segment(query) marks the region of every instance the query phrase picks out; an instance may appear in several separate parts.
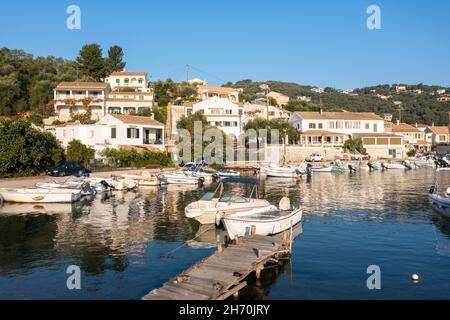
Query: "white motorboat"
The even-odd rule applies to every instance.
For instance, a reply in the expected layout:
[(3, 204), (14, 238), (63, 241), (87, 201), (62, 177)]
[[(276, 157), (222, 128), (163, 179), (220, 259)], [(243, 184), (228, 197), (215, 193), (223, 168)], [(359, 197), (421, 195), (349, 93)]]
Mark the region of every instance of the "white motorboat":
[(120, 176), (119, 175), (119, 179), (131, 180), (136, 182), (139, 186), (159, 186), (161, 185), (161, 181), (157, 176), (150, 173), (146, 171), (145, 171), (140, 175), (134, 175), (124, 174)]
[(388, 164), (382, 163), (381, 165), (384, 170), (397, 170), (406, 169), (406, 168), (403, 164), (397, 163), (386, 163)]
[(217, 173), (220, 177), (240, 177), (241, 175), (241, 173), (236, 171), (232, 171), (218, 170)]
[(228, 215), (222, 218), (225, 227), (231, 240), (238, 238), (236, 237), (250, 236), (252, 232), (257, 235), (264, 235), (264, 236), (277, 234), (289, 229), (297, 224), (302, 220), (303, 210), (300, 208), (290, 209), (292, 208), (283, 207), (281, 203), (287, 200), (283, 199), (280, 203), (280, 209), (275, 206), (270, 206), (269, 209), (265, 208), (259, 208)]
[(265, 168), (264, 173), (266, 176), (271, 177), (292, 178), (298, 177), (305, 173), (306, 171), (304, 167), (304, 163), (303, 163), (296, 167), (286, 166), (271, 165), (267, 168)]
[[(206, 193), (201, 199), (186, 206), (185, 211), (186, 217), (195, 219), (202, 224), (211, 224), (220, 222), (220, 218), (224, 215), (241, 211), (247, 211), (254, 208), (266, 208), (270, 207), (270, 203), (266, 200), (260, 199), (257, 198), (257, 183), (256, 179), (244, 178), (225, 178), (213, 192)], [(228, 183), (238, 183), (253, 184), (253, 188), (249, 197), (246, 197), (238, 195), (233, 195), (227, 192), (224, 192), (224, 184)]]
[(378, 170), (383, 170), (382, 164), (378, 162), (368, 162), (367, 166), (368, 166), (371, 171)]
[(431, 208), (441, 214), (449, 218), (450, 218), (450, 187), (446, 188), (445, 194), (441, 195), (439, 194), (438, 177), (439, 173), (445, 171), (450, 172), (450, 168), (438, 168), (436, 171), (435, 181), (433, 186), (431, 187), (429, 196), (429, 200)]
[(88, 182), (60, 182), (54, 181), (56, 182), (46, 182), (36, 183), (35, 187), (39, 189), (54, 190), (59, 190), (64, 189), (72, 192), (75, 193), (81, 192), (83, 196), (87, 195), (91, 195), (95, 193), (96, 192), (94, 188), (92, 188)]
[(200, 177), (196, 175), (192, 172), (175, 172), (173, 173), (166, 173), (158, 175), (158, 178), (163, 179), (165, 180), (167, 184), (191, 184), (189, 185), (201, 184), (205, 181), (205, 177)]
[(321, 166), (317, 167), (311, 167), (311, 171), (313, 172), (322, 173), (331, 173), (333, 170), (333, 166)]
[(125, 191), (134, 189), (138, 186), (137, 182), (130, 179), (123, 179), (111, 178), (107, 179), (99, 178), (94, 178), (90, 179), (90, 181), (91, 186), (97, 191), (95, 192), (101, 192), (113, 190), (116, 191)]
[(1, 200), (6, 202), (23, 203), (71, 203), (79, 200), (81, 196), (81, 190), (61, 189), (42, 189), (34, 188), (36, 189), (18, 188), (0, 188), (0, 194)]

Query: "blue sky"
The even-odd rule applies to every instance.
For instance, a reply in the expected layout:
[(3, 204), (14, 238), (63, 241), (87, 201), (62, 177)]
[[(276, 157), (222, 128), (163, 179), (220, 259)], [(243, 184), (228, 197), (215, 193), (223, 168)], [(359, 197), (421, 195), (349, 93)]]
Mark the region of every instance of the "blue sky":
[[(75, 59), (81, 46), (87, 43), (99, 43), (106, 51), (109, 46), (117, 44), (124, 48), (128, 71), (149, 71), (152, 80), (169, 78), (184, 80), (186, 63), (192, 65), (191, 76), (205, 78), (213, 85), (221, 85), (225, 81), (234, 81), (242, 79), (286, 81), (345, 89), (385, 83), (432, 84), (450, 86), (450, 18), (450, 1), (442, 0), (425, 1), (403, 0), (294, 0), (290, 1), (248, 0), (174, 0), (170, 1), (136, 0), (123, 1), (105, 0), (60, 0), (32, 1), (19, 0), (2, 3), (0, 14), (0, 46), (23, 49), (35, 55), (50, 55)], [(82, 30), (67, 30), (66, 25), (66, 8), (72, 4), (79, 5), (82, 13)], [(381, 9), (382, 30), (370, 30), (366, 27), (367, 7), (376, 3)]]

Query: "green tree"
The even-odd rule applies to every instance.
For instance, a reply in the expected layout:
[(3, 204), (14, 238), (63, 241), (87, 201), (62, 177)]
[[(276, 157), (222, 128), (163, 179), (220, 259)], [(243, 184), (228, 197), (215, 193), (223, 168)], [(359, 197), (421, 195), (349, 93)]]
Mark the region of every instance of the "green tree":
[(98, 81), (105, 78), (106, 74), (105, 61), (102, 56), (102, 48), (97, 44), (88, 44), (83, 46), (79, 53), (77, 60), (78, 65), (81, 76), (88, 77)]
[(76, 140), (72, 140), (68, 145), (66, 152), (66, 160), (69, 162), (73, 162), (82, 163), (86, 165), (88, 165), (89, 160), (94, 158), (95, 154), (95, 150), (81, 143), (80, 141)]
[(45, 169), (59, 164), (63, 160), (64, 151), (56, 139), (52, 134), (33, 128), (30, 121), (22, 120), (4, 120), (0, 121), (0, 177), (15, 176), (22, 176), (33, 175)]
[(116, 71), (121, 71), (125, 68), (126, 64), (123, 60), (124, 54), (123, 50), (121, 47), (117, 46), (113, 46), (109, 48), (108, 52), (108, 56), (105, 60), (106, 75), (110, 75), (112, 73)]
[(342, 148), (343, 148), (344, 152), (348, 152), (354, 154), (358, 153), (364, 155), (366, 154), (366, 150), (363, 145), (363, 143), (361, 139), (348, 139), (344, 144)]

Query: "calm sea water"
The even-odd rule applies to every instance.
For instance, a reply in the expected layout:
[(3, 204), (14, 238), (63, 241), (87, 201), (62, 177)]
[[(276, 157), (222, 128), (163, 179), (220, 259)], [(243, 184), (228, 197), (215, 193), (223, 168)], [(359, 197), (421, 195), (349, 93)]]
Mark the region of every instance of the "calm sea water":
[[(294, 241), (292, 262), (282, 267), (264, 271), (261, 280), (249, 279), (250, 286), (241, 293), (243, 299), (450, 299), (450, 221), (428, 210), (427, 193), (432, 183), (434, 174), (432, 169), (420, 169), (413, 171), (400, 171), (348, 174), (316, 174), (311, 178), (298, 181), (260, 178), (260, 195), (275, 204), (284, 196), (289, 196), (295, 204), (301, 204), (305, 211), (301, 235)], [(216, 230), (201, 227), (195, 221), (184, 218), (184, 206), (216, 186), (211, 185), (203, 188), (174, 186), (162, 189), (152, 188), (120, 194), (108, 199), (98, 196), (75, 205), (5, 205), (0, 211), (0, 299), (140, 299), (143, 295), (214, 251), (216, 236)], [(81, 290), (68, 291), (66, 268), (71, 265), (79, 265), (82, 271)], [(381, 269), (381, 290), (368, 290), (366, 284), (368, 276), (366, 270), (369, 265), (378, 265)], [(236, 192), (249, 193), (249, 186), (236, 185), (231, 188)], [(414, 272), (420, 275), (420, 282), (415, 284), (409, 279)], [(450, 186), (450, 174), (442, 175), (442, 182)]]

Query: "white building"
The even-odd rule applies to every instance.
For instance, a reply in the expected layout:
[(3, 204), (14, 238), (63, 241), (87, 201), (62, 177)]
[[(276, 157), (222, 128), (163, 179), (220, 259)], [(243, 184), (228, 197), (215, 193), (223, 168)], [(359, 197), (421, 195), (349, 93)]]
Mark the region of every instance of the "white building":
[(289, 111), (272, 105), (268, 105), (265, 99), (257, 99), (257, 100), (244, 104), (244, 113), (243, 122), (246, 123), (249, 121), (257, 118), (270, 120), (279, 119), (288, 121), (291, 115)]
[(384, 120), (376, 114), (372, 113), (346, 112), (295, 112), (291, 117), (289, 121), (300, 131), (330, 131), (350, 136), (356, 133), (380, 133), (384, 132)]
[(240, 136), (243, 131), (243, 124), (244, 108), (225, 99), (217, 98), (210, 98), (212, 99), (205, 100), (195, 104), (191, 107), (185, 107), (186, 116), (199, 112), (203, 114), (210, 125), (215, 126), (229, 135), (230, 134), (239, 139)]
[(106, 83), (109, 83), (113, 91), (123, 91), (123, 90), (127, 91), (150, 92), (150, 90), (148, 87), (148, 74), (145, 72), (133, 72), (124, 71), (120, 72), (114, 72), (108, 77), (105, 80)]
[(86, 82), (61, 82), (54, 90), (54, 110), (55, 114), (59, 120), (66, 121), (71, 119), (73, 115), (85, 114), (90, 109), (92, 114), (91, 119), (94, 120), (98, 120), (107, 113), (106, 102), (111, 89), (108, 83)]
[(129, 114), (133, 112), (136, 113), (145, 109), (152, 111), (153, 109), (153, 92), (111, 92), (106, 103), (107, 109), (107, 113), (112, 114)]
[(128, 146), (134, 146), (145, 147), (156, 150), (164, 151), (165, 140), (164, 126), (163, 124), (149, 117), (145, 117), (125, 115), (107, 115), (95, 124), (89, 125), (83, 125), (79, 123), (67, 123), (57, 127), (53, 132), (65, 148), (73, 140), (78, 140), (96, 150), (97, 157), (106, 148), (116, 148)]
[(206, 100), (213, 98), (219, 98), (228, 100), (233, 103), (238, 103), (239, 101), (239, 94), (240, 90), (239, 89), (223, 87), (218, 87), (202, 85), (199, 85), (197, 88), (198, 98), (203, 101)]

